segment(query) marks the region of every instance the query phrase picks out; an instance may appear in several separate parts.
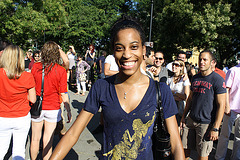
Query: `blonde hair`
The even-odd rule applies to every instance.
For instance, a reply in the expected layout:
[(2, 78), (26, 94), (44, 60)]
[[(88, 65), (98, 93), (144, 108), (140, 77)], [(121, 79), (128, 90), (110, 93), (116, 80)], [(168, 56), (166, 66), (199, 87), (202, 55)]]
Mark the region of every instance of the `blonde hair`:
[(6, 47), (2, 54), (0, 58), (0, 68), (4, 68), (6, 72), (8, 78), (11, 79), (18, 79), (25, 70), (24, 54), (23, 50), (19, 47), (15, 45), (10, 45)]
[(180, 59), (176, 59), (173, 61), (175, 61), (179, 62), (180, 66), (182, 69), (181, 69), (177, 79), (174, 81), (175, 84), (179, 82), (183, 77), (183, 75), (186, 73), (184, 71), (185, 65), (184, 61)]

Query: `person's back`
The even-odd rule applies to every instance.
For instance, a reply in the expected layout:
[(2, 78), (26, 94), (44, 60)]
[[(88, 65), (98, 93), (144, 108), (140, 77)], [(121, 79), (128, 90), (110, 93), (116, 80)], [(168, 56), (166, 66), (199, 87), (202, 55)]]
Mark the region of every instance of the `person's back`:
[[(60, 100), (59, 98), (60, 94), (59, 91), (60, 85), (62, 89), (63, 88), (67, 89), (67, 83), (64, 83), (66, 78), (66, 72), (65, 68), (64, 68), (58, 64), (56, 64), (52, 67), (51, 71), (44, 75), (44, 93), (43, 106), (42, 106), (44, 110), (47, 109), (47, 110), (52, 109), (59, 109)], [(36, 83), (36, 91), (37, 95), (40, 95), (41, 91), (42, 77), (42, 63), (40, 62), (34, 64), (31, 72), (34, 76)]]
[(101, 56), (96, 60), (97, 70), (98, 78), (101, 79), (105, 78), (104, 71), (104, 65), (105, 61), (106, 51), (103, 51)]
[(41, 50), (42, 61), (34, 64), (31, 72), (35, 78), (36, 86), (36, 92), (39, 96), (41, 92), (42, 80), (42, 72), (44, 68), (43, 92), (43, 96), (42, 109), (40, 116), (32, 116), (32, 132), (30, 149), (31, 155), (31, 159), (36, 159), (38, 155), (39, 147), (39, 143), (41, 138), (42, 132), (40, 132), (44, 124), (43, 143), (43, 159), (46, 160), (50, 157), (52, 150), (53, 134), (55, 130), (57, 123), (61, 120), (60, 97), (61, 96), (66, 109), (67, 109), (68, 120), (70, 121), (71, 117), (69, 102), (67, 94), (68, 91), (67, 86), (67, 76), (66, 69), (60, 65), (60, 57), (61, 49), (54, 41), (49, 41), (44, 44)]
[(36, 99), (35, 84), (34, 79), (32, 74), (24, 71), (25, 70), (24, 63), (24, 54), (22, 50), (17, 46), (13, 45), (9, 45), (2, 54), (0, 58), (0, 120), (0, 159), (3, 159), (8, 150), (12, 135), (13, 137), (13, 146), (12, 155), (13, 159), (19, 158), (21, 159), (25, 159), (25, 146), (28, 133), (30, 126), (30, 110), (29, 101), (35, 103)]

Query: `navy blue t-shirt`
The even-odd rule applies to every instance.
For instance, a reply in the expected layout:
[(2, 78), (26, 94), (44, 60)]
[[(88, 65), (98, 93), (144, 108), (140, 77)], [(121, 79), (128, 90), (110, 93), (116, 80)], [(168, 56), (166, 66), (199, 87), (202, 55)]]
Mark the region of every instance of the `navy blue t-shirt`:
[(206, 124), (214, 123), (215, 122), (216, 112), (217, 110), (216, 105), (213, 105), (214, 97), (215, 99), (216, 94), (221, 94), (226, 93), (226, 88), (224, 80), (220, 75), (214, 72), (213, 72), (207, 76), (202, 76), (201, 73), (200, 73), (196, 75), (192, 78), (191, 89), (193, 93), (192, 101), (191, 105), (190, 116), (195, 122)]
[(100, 64), (99, 63), (101, 59), (102, 71), (101, 73), (104, 73), (104, 67), (105, 57), (104, 56), (100, 56), (96, 61), (97, 67), (97, 71), (99, 74), (100, 70)]
[[(115, 88), (114, 81), (116, 76), (112, 76), (105, 79), (101, 79), (96, 81), (92, 87), (85, 102), (84, 107), (85, 110), (94, 114), (98, 113), (99, 106), (101, 106), (104, 119), (104, 129), (103, 138), (104, 140), (102, 149), (103, 155), (103, 159), (128, 159), (149, 160), (153, 160), (152, 153), (152, 143), (151, 138), (153, 131), (153, 126), (155, 118), (155, 113), (157, 105), (156, 96), (156, 90), (155, 83), (151, 78), (149, 86), (142, 100), (138, 106), (131, 112), (127, 114), (121, 107), (117, 95)], [(178, 113), (178, 110), (171, 92), (170, 88), (164, 83), (160, 83), (160, 89), (162, 97), (162, 102), (164, 114), (165, 119), (170, 117)]]

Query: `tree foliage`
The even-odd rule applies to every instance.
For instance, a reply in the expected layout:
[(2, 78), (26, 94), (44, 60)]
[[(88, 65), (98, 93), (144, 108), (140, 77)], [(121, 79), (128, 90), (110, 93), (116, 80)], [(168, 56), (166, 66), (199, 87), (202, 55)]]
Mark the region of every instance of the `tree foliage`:
[(60, 31), (58, 30), (61, 29), (61, 25), (65, 23), (65, 15), (64, 17), (65, 12), (64, 8), (61, 3), (56, 0), (38, 1), (7, 0), (3, 0), (0, 4), (1, 13), (0, 17), (1, 23), (1, 37), (10, 41), (23, 47), (30, 47), (28, 45), (33, 41), (41, 41), (40, 38), (42, 38), (44, 30), (51, 30), (53, 34), (57, 35), (56, 31)]
[(232, 57), (236, 52), (240, 51), (239, 39), (240, 31), (239, 19), (240, 15), (240, 0), (229, 0), (225, 1), (221, 0), (160, 0), (117, 0), (60, 0), (2, 0), (0, 3), (0, 22), (1, 32), (0, 30), (1, 39), (6, 39), (27, 49), (32, 43), (37, 42), (41, 45), (46, 41), (50, 40), (54, 40), (66, 49), (70, 45), (74, 45), (77, 51), (83, 54), (84, 51), (91, 43), (95, 45), (98, 50), (102, 49), (109, 50), (109, 30), (114, 21), (120, 17), (124, 13), (138, 18), (142, 24), (147, 36), (150, 29), (150, 18), (151, 4), (153, 4), (153, 19), (151, 37), (151, 41), (154, 41), (154, 50), (161, 50), (165, 53), (167, 58), (171, 58), (172, 54), (176, 53), (183, 48), (191, 49), (198, 46), (198, 49), (215, 49), (219, 60), (223, 61)]
[[(208, 0), (201, 1), (193, 0), (177, 0), (173, 1), (169, 0), (164, 0), (162, 1), (154, 1), (153, 23), (152, 36), (152, 40), (154, 43), (154, 48), (157, 50), (163, 50), (168, 58), (172, 57), (172, 54), (177, 53), (180, 49), (185, 48), (190, 49), (194, 47), (198, 47), (198, 49), (210, 49), (214, 47), (222, 59), (223, 54), (219, 47), (223, 48), (227, 44), (231, 44), (233, 35), (227, 31), (233, 26), (234, 13), (232, 9), (232, 2)], [(151, 1), (139, 0), (139, 3), (141, 11), (136, 12), (138, 17), (142, 17), (143, 21), (149, 23), (150, 15), (149, 16), (150, 11)], [(145, 24), (146, 29), (149, 30), (148, 25)], [(144, 8), (143, 6), (149, 6)]]

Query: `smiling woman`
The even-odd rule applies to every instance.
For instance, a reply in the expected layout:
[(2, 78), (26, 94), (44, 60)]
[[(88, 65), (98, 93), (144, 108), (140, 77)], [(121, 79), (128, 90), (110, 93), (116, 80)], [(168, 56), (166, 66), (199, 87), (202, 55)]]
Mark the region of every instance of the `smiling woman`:
[[(51, 158), (52, 159), (63, 159), (64, 157), (75, 143), (85, 127), (93, 116), (98, 111), (101, 105), (104, 118), (104, 136), (101, 159), (130, 159), (153, 160), (152, 145), (151, 137), (153, 132), (153, 128), (155, 117), (155, 113), (157, 105), (156, 96), (156, 90), (154, 81), (141, 73), (140, 68), (145, 52), (145, 48), (144, 44), (145, 40), (145, 35), (140, 25), (135, 21), (127, 17), (123, 17), (114, 24), (111, 30), (111, 43), (115, 59), (119, 67), (119, 73), (105, 79), (101, 79), (95, 82), (90, 91), (84, 105), (84, 108), (79, 115), (74, 124), (69, 130), (56, 147)], [(178, 132), (175, 114), (177, 114), (177, 108), (170, 90), (165, 83), (159, 83), (162, 94), (162, 98), (164, 111), (164, 115), (171, 138), (173, 155), (180, 159), (184, 159), (184, 155), (183, 150)]]

